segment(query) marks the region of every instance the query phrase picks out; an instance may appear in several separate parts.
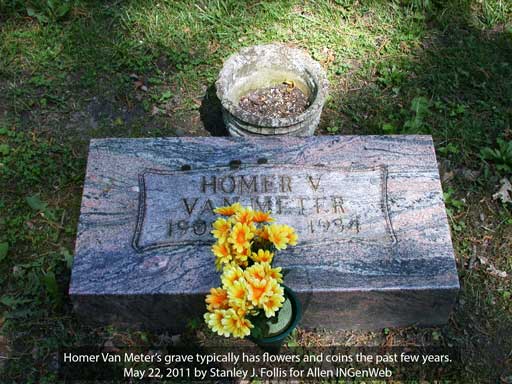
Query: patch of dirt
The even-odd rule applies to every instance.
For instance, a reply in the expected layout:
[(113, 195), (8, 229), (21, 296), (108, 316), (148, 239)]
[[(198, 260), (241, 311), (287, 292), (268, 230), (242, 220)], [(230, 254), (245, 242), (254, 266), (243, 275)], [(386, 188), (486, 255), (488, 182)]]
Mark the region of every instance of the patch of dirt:
[(293, 82), (286, 82), (281, 84), (252, 91), (240, 99), (239, 106), (243, 109), (256, 115), (275, 118), (283, 118), (296, 116), (304, 112), (309, 105), (307, 97), (299, 88), (295, 86)]

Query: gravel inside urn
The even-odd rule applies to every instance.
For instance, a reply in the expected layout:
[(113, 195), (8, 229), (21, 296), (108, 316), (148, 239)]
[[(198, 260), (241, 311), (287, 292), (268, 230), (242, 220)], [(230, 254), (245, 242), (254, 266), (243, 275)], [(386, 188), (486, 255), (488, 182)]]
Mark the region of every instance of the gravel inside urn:
[(299, 88), (295, 86), (293, 82), (284, 82), (284, 83), (251, 91), (240, 99), (239, 106), (243, 109), (253, 114), (262, 116), (276, 118), (284, 118), (298, 115), (304, 112), (309, 105), (307, 97)]

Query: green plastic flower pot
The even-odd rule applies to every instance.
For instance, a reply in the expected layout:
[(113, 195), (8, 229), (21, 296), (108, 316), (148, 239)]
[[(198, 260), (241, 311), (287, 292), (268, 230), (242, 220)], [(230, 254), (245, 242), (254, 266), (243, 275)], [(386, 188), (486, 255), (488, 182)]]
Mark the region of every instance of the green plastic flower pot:
[(288, 287), (283, 285), (285, 296), (287, 300), (283, 303), (283, 306), (276, 315), (276, 319), (268, 319), (269, 335), (265, 337), (257, 338), (251, 335), (249, 339), (262, 348), (270, 352), (278, 352), (284, 341), (296, 327), (302, 316), (302, 307), (294, 292)]

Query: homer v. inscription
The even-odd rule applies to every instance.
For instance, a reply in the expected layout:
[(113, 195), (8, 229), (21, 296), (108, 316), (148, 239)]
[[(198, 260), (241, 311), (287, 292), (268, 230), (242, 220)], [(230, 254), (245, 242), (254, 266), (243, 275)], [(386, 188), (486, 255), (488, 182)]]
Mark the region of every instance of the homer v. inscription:
[(352, 241), (378, 241), (383, 245), (392, 244), (395, 240), (388, 213), (386, 187), (387, 171), (385, 166), (368, 167), (353, 169), (318, 166), (261, 165), (242, 165), (234, 169), (228, 166), (203, 169), (168, 172), (147, 169), (139, 176), (140, 192), (138, 221), (133, 243), (135, 249), (139, 251), (190, 244), (212, 244), (211, 224), (215, 219), (214, 208), (236, 202), (262, 211), (271, 211), (279, 222), (291, 225), (298, 231), (301, 245), (325, 242)]

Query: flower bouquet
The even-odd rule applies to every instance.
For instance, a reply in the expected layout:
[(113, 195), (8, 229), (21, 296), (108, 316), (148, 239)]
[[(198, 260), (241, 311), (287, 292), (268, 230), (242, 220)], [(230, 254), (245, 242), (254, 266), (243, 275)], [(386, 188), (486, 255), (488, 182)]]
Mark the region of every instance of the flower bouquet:
[(282, 268), (272, 266), (275, 252), (297, 244), (298, 237), (291, 226), (272, 223), (274, 219), (268, 213), (241, 206), (238, 202), (229, 206), (217, 208), (214, 212), (222, 216), (213, 223), (212, 233), (217, 242), (212, 246), (216, 267), (221, 273), (221, 287), (212, 288), (206, 297), (207, 311), (203, 317), (210, 329), (221, 336), (241, 338), (248, 336), (260, 345), (280, 343), (294, 329), (300, 317), (300, 304), (291, 290), (282, 284), (283, 280)]

